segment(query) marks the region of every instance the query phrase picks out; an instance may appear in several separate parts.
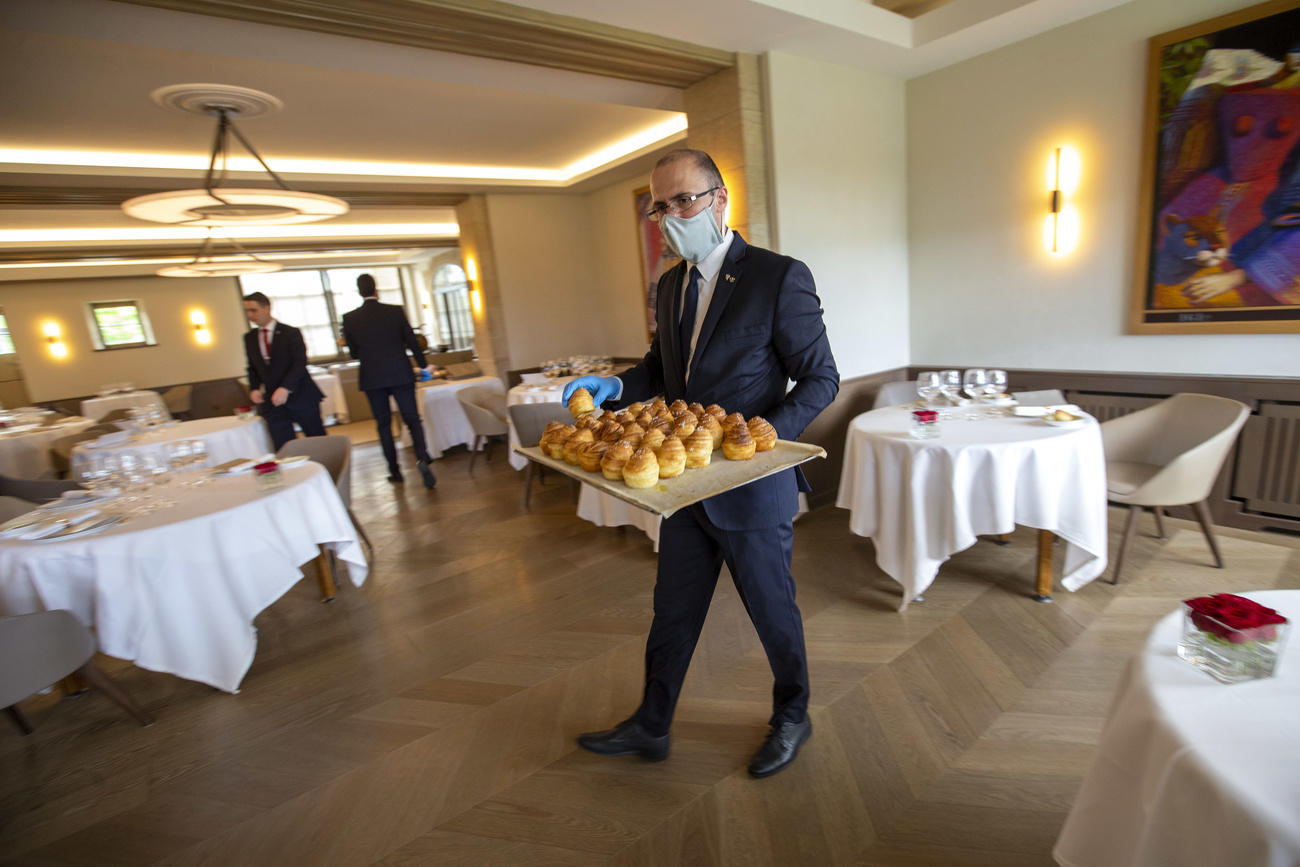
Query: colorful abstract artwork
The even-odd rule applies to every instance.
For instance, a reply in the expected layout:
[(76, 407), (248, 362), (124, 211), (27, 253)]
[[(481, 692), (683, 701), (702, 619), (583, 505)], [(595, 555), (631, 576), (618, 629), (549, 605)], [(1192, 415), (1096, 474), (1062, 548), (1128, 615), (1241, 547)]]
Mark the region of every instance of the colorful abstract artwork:
[(1143, 200), (1132, 332), (1300, 332), (1300, 0), (1268, 3), (1151, 39)]

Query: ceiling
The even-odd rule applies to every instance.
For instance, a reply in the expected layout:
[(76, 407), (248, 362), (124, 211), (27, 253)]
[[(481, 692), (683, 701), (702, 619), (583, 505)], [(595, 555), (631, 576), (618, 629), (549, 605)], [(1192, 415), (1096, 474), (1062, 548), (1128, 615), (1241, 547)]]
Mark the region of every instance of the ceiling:
[[(387, 0), (383, 21), (355, 0), (289, 0), (252, 5), (234, 0), (6, 0), (0, 6), (0, 227), (0, 280), (33, 279), (37, 271), (4, 266), (19, 261), (110, 255), (155, 255), (197, 247), (193, 238), (121, 215), (115, 203), (135, 193), (192, 186), (203, 174), (214, 128), (210, 119), (163, 110), (148, 99), (154, 88), (184, 82), (221, 82), (270, 92), (285, 102), (282, 113), (240, 122), (241, 130), (294, 187), (349, 197), (354, 209), (338, 221), (294, 228), (299, 237), (246, 239), (265, 248), (417, 247), (455, 240), (454, 203), (463, 193), (487, 190), (584, 192), (626, 177), (645, 176), (657, 155), (684, 137), (681, 84), (728, 65), (731, 52), (783, 51), (903, 77), (914, 76), (1118, 4), (1121, 0), (793, 0), (659, 0), (647, 4), (584, 0), (525, 0), (515, 7), (489, 0)], [(452, 44), (461, 32), (478, 56), (430, 50), (416, 44)], [(258, 22), (268, 6), (294, 29)], [(582, 72), (600, 63), (621, 78)], [(492, 43), (498, 33), (514, 38), (514, 50)], [(264, 174), (236, 172), (233, 177), (265, 181)], [(528, 64), (499, 59), (500, 55), (530, 58)], [(68, 276), (46, 267), (38, 276)], [(352, 235), (330, 239), (340, 227)]]

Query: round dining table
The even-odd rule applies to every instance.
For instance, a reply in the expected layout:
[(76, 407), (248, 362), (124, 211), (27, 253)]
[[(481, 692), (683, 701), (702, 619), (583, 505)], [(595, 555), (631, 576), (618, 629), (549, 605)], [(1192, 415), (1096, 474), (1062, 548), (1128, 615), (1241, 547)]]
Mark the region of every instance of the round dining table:
[(71, 454), (71, 468), (73, 476), (79, 478), (94, 454), (128, 451), (139, 453), (143, 451), (154, 452), (165, 467), (167, 461), (166, 444), (177, 440), (198, 439), (205, 443), (207, 451), (207, 466), (215, 466), (232, 460), (256, 458), (271, 452), (272, 446), (265, 423), (260, 417), (244, 418), (224, 416), (159, 425), (137, 433), (109, 434), (99, 440), (79, 443), (73, 447)]
[(103, 395), (81, 401), (80, 408), (81, 415), (97, 421), (115, 409), (128, 409), (134, 407), (149, 407), (159, 410), (164, 418), (171, 418), (170, 414), (162, 397), (158, 392), (150, 390), (134, 390)]
[(301, 567), (319, 556), (323, 545), (347, 563), (350, 580), (359, 587), (367, 576), (367, 562), (353, 524), (327, 470), (311, 461), (282, 468), (283, 486), (262, 490), (251, 473), (209, 479), (196, 487), (175, 476), (149, 492), (171, 502), (144, 515), (123, 496), (73, 511), (48, 512), (53, 517), (99, 512), (94, 521), (122, 512), (127, 519), (93, 534), (50, 540), (0, 539), (0, 614), (13, 615), (65, 608), (94, 631), (99, 651), (149, 670), (169, 673), (235, 693), (254, 658), (258, 638), (252, 621), (303, 577)]
[[(1182, 611), (1172, 611), (1154, 627), (1140, 653), (1130, 661), (1109, 712), (1095, 756), (1055, 846), (1053, 856), (1064, 867), (1136, 867), (1140, 865), (1197, 865), (1201, 867), (1292, 867), (1300, 863), (1300, 673), (1300, 642), (1294, 638), (1283, 648), (1272, 678), (1224, 685), (1176, 655), (1182, 627)], [(1300, 618), (1300, 589), (1241, 593), (1281, 612), (1294, 626)]]
[(59, 438), (79, 433), (94, 424), (93, 420), (78, 416), (62, 418), (51, 424), (18, 424), (0, 430), (0, 475), (26, 479), (40, 478), (54, 469), (49, 455), (52, 443)]
[[(427, 446), (431, 457), (438, 460), (446, 450), (458, 445), (472, 448), (476, 438), (474, 432), (456, 394), (463, 389), (473, 387), (498, 392), (505, 391), (500, 378), (486, 375), (459, 380), (437, 380), (419, 384), (417, 390), (419, 409)], [(403, 442), (409, 444), (409, 434), (403, 425)]]
[[(877, 565), (903, 587), (903, 608), (933, 583), (944, 561), (974, 544), (978, 536), (1010, 533), (1017, 524), (1053, 533), (1067, 544), (1061, 586), (1075, 591), (1103, 573), (1107, 562), (1106, 474), (1100, 432), (1096, 421), (1087, 416), (1070, 427), (1050, 426), (1041, 419), (1001, 414), (969, 420), (958, 413), (940, 422), (940, 436), (928, 440), (911, 436), (911, 407), (885, 407), (857, 416), (848, 427), (837, 505), (850, 511), (849, 530), (873, 540)], [(1050, 598), (1051, 535), (1040, 534), (1038, 598)]]

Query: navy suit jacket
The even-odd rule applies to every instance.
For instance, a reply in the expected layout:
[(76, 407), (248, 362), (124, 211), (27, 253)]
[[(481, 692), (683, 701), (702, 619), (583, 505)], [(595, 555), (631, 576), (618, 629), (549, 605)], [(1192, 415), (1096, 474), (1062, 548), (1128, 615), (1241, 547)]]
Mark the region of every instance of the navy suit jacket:
[[(681, 364), (677, 328), (686, 264), (683, 260), (660, 278), (657, 295), (656, 332), (648, 353), (638, 365), (619, 375), (623, 385), (621, 405), (662, 393), (667, 401), (680, 400), (718, 405), (749, 418), (758, 415), (770, 421), (781, 439), (794, 440), (838, 394), (839, 376), (827, 337), (812, 275), (804, 262), (747, 244), (739, 234), (735, 232), (698, 335), (688, 383)], [(710, 520), (722, 530), (766, 529), (792, 519), (797, 511), (797, 492), (808, 488), (801, 472), (793, 470), (772, 475), (703, 502)]]
[(412, 364), (406, 353), (409, 348), (420, 368), (426, 367), (425, 356), (402, 308), (396, 305), (382, 304), (376, 299), (367, 299), (360, 307), (344, 314), (342, 318), (343, 334), (351, 357), (361, 360), (358, 383), (362, 390), (396, 387), (414, 383), (415, 379)]
[(323, 394), (307, 372), (307, 356), (305, 342), (299, 329), (277, 321), (272, 334), (269, 360), (263, 360), (260, 347), (260, 329), (250, 329), (244, 336), (247, 364), (247, 371), (250, 389), (264, 389), (264, 399), (269, 402), (272, 392), (280, 386), (290, 390), (290, 400), (297, 401), (308, 400), (318, 404), (323, 398)]

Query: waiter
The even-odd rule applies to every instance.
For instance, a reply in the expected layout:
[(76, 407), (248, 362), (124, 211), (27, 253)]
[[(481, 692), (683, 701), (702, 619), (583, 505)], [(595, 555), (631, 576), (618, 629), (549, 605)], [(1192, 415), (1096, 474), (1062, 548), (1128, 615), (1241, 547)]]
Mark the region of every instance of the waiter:
[(426, 488), (432, 489), (436, 484), (415, 397), (415, 376), (407, 350), (425, 373), (429, 373), (423, 350), (401, 306), (379, 303), (375, 279), (369, 273), (357, 277), (358, 290), (363, 300), (362, 306), (342, 316), (343, 337), (351, 356), (360, 361), (359, 386), (367, 396), (375, 419), (383, 452), (389, 467), (388, 480), (395, 484), (403, 483), (403, 478), (392, 433), (390, 399), (395, 402), (410, 433), (420, 475)]
[(265, 420), (274, 448), (278, 451), (283, 444), (295, 438), (294, 424), (298, 425), (306, 436), (325, 436), (319, 405), (324, 395), (308, 374), (305, 342), (299, 329), (276, 321), (271, 315), (271, 300), (262, 292), (255, 292), (243, 297), (243, 306), (248, 320), (255, 327), (244, 335), (250, 398)]
[[(794, 440), (836, 396), (839, 379), (810, 270), (802, 262), (751, 245), (724, 224), (728, 190), (713, 160), (701, 150), (673, 150), (659, 161), (651, 176), (652, 207), (647, 216), (659, 224), (667, 245), (684, 260), (665, 273), (658, 283), (655, 338), (642, 362), (617, 377), (581, 377), (565, 388), (565, 402), (577, 387), (587, 387), (597, 407), (608, 399), (622, 405), (662, 393), (665, 400), (720, 404), (726, 411), (767, 418), (782, 439)], [(801, 472), (793, 469), (760, 479), (679, 511), (661, 523), (653, 619), (646, 647), (643, 698), (632, 716), (608, 730), (580, 735), (579, 746), (602, 755), (637, 755), (656, 762), (668, 757), (670, 721), (724, 561), (764, 648), (774, 678), (769, 733), (747, 766), (753, 777), (767, 777), (788, 766), (811, 734), (808, 706), (810, 691), (803, 632), (791, 569), (793, 526), (798, 490), (809, 490)]]

